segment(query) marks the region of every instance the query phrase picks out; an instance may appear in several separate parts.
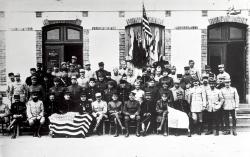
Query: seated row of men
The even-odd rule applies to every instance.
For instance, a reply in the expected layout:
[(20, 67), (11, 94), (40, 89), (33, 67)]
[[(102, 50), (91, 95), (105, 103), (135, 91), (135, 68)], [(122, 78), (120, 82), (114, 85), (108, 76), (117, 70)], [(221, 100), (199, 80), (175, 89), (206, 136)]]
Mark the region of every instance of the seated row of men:
[[(108, 88), (103, 92), (95, 86), (95, 79), (90, 79), (89, 85), (91, 89), (83, 91), (81, 90), (70, 90), (72, 87), (55, 92), (53, 89), (58, 88), (58, 79), (54, 78), (55, 87), (52, 86), (48, 101), (41, 102), (42, 97), (39, 97), (39, 92), (33, 91), (31, 96), (26, 104), (20, 105), (20, 103), (17, 99), (21, 96), (19, 95), (14, 95), (14, 98), (19, 104), (13, 103), (11, 109), (14, 119), (11, 123), (10, 128), (21, 119), (23, 120), (26, 114), (29, 122), (29, 123), (34, 129), (35, 136), (40, 136), (39, 132), (42, 124), (45, 122), (45, 118), (54, 113), (78, 112), (92, 114), (96, 119), (96, 124), (92, 131), (97, 132), (103, 118), (113, 117), (116, 125), (116, 136), (118, 136), (118, 124), (123, 129), (125, 128), (127, 137), (129, 134), (128, 127), (128, 123), (131, 119), (137, 121), (137, 128), (136, 135), (140, 136), (140, 123), (142, 123), (142, 131), (144, 136), (150, 123), (153, 130), (159, 131), (163, 130), (164, 135), (167, 135), (167, 110), (168, 106), (173, 107), (186, 113), (190, 116), (191, 131), (196, 130), (200, 135), (202, 126), (202, 111), (207, 110), (208, 112), (209, 122), (207, 134), (211, 134), (213, 123), (215, 123), (216, 130), (215, 135), (219, 135), (219, 127), (218, 120), (219, 114), (223, 114), (225, 118), (226, 129), (224, 134), (230, 134), (229, 121), (229, 114), (231, 114), (233, 121), (233, 134), (236, 135), (236, 124), (235, 111), (238, 107), (239, 100), (237, 90), (230, 86), (230, 78), (224, 81), (225, 87), (218, 89), (215, 88), (216, 84), (215, 80), (211, 79), (207, 85), (208, 78), (204, 77), (202, 86), (199, 85), (199, 80), (197, 79), (193, 80), (193, 87), (191, 88), (187, 87), (184, 91), (180, 86), (180, 80), (175, 80), (174, 87), (170, 90), (170, 85), (168, 81), (162, 81), (159, 89), (154, 83), (156, 82), (152, 79), (148, 81), (148, 86), (143, 89), (142, 91), (140, 81), (136, 82), (134, 91), (126, 87), (127, 82), (123, 80), (120, 81), (119, 89), (115, 89), (112, 80), (109, 84)], [(71, 80), (73, 85), (77, 86), (76, 82), (76, 77), (72, 76)], [(121, 124), (121, 114), (123, 116), (125, 127)], [(22, 111), (25, 105), (27, 107), (25, 115)], [(8, 115), (6, 107), (4, 113), (1, 117)], [(33, 82), (36, 81), (36, 77), (32, 77)], [(23, 106), (18, 109), (14, 106)], [(159, 122), (159, 127), (156, 127), (157, 122)], [(78, 93), (79, 98), (74, 94)], [(13, 137), (16, 136), (14, 131)], [(222, 108), (223, 112), (219, 112)], [(188, 136), (192, 136), (190, 132)]]

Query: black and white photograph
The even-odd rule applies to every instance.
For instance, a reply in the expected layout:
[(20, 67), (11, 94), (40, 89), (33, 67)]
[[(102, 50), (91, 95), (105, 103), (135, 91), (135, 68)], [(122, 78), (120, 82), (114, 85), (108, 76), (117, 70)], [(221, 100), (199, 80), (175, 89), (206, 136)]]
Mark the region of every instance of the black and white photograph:
[(244, 0), (0, 0), (0, 157), (159, 157), (236, 157), (250, 157), (250, 102), (249, 98), (250, 86), (250, 0)]

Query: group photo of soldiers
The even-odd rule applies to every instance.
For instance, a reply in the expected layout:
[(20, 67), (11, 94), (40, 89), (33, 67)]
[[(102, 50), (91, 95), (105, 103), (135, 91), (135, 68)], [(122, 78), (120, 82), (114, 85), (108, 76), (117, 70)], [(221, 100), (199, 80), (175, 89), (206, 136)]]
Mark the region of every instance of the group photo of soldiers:
[[(41, 137), (41, 128), (50, 125), (50, 118), (53, 114), (62, 115), (73, 112), (79, 115), (89, 115), (93, 119), (87, 128), (88, 136), (97, 134), (101, 136), (103, 129), (103, 123), (113, 123), (114, 135), (116, 137), (122, 134), (127, 137), (131, 134), (138, 136), (146, 136), (150, 134), (161, 134), (165, 136), (172, 134), (176, 136), (186, 134), (189, 138), (194, 134), (202, 135), (201, 134), (218, 136), (221, 130), (224, 136), (232, 133), (236, 137), (236, 111), (239, 105), (239, 97), (236, 88), (232, 87), (230, 76), (225, 70), (223, 64), (218, 65), (219, 74), (213, 74), (209, 65), (205, 65), (205, 73), (200, 73), (195, 67), (195, 61), (191, 60), (183, 66), (184, 74), (177, 74), (175, 65), (165, 61), (155, 62), (151, 65), (147, 65), (139, 70), (129, 67), (127, 61), (121, 61), (120, 67), (114, 68), (112, 72), (105, 70), (105, 64), (111, 64), (109, 63), (98, 62), (99, 69), (92, 71), (90, 62), (85, 62), (83, 66), (77, 64), (77, 57), (73, 55), (70, 62), (63, 62), (51, 68), (45, 68), (42, 63), (37, 63), (37, 68), (30, 68), (30, 76), (22, 81), (19, 73), (9, 73), (6, 93), (10, 104), (3, 103), (3, 96), (0, 94), (0, 120), (5, 122), (10, 121), (7, 130), (13, 139), (17, 137), (17, 129), (25, 122), (29, 125), (34, 137)], [(176, 127), (171, 127), (170, 120), (174, 115), (178, 120)], [(230, 126), (230, 115), (232, 118), (232, 130)], [(188, 127), (177, 127), (181, 123)], [(53, 131), (49, 131), (49, 135), (54, 136)]]

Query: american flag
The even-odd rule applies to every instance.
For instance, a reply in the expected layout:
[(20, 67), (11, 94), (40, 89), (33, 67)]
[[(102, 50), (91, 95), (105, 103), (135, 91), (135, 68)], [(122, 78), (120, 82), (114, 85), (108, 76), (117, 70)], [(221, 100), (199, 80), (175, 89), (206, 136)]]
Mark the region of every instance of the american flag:
[(142, 23), (143, 27), (142, 28), (144, 33), (146, 50), (149, 46), (151, 41), (152, 35), (151, 30), (149, 24), (148, 18), (146, 14), (146, 11), (143, 3), (143, 12)]
[(67, 113), (63, 115), (54, 114), (49, 117), (50, 121), (49, 130), (56, 136), (61, 136), (80, 137), (85, 137), (88, 132), (90, 128), (91, 123), (93, 119), (92, 118), (89, 114), (85, 114), (81, 115), (72, 113)]

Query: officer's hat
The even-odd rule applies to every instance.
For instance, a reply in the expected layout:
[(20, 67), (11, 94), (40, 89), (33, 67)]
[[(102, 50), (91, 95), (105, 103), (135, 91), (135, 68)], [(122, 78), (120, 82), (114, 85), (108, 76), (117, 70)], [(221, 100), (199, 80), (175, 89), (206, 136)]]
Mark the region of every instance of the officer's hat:
[(95, 97), (101, 97), (101, 93), (99, 92), (98, 91), (95, 95)]
[(20, 99), (20, 95), (16, 94), (14, 95), (14, 99)]
[(209, 84), (216, 84), (216, 80), (212, 79), (210, 81), (209, 79)]
[(32, 91), (31, 94), (33, 96), (38, 96), (38, 91)]
[(111, 76), (111, 72), (107, 72), (107, 75), (105, 76)]
[(13, 76), (17, 77), (20, 77), (20, 73), (17, 73)]
[(77, 59), (77, 57), (75, 56), (70, 57), (73, 59)]
[(109, 82), (108, 80), (108, 85), (110, 85), (114, 87), (115, 86), (115, 82), (111, 80)]
[(134, 96), (137, 94), (133, 91), (132, 91), (128, 94), (132, 94)]
[(61, 65), (65, 65), (64, 64), (66, 65), (66, 62), (61, 62)]
[(98, 65), (100, 66), (104, 66), (104, 62), (99, 62)]
[(70, 77), (72, 78), (70, 79), (76, 79), (78, 78), (74, 75)]
[(190, 70), (190, 67), (189, 66), (185, 66), (184, 69), (185, 70)]
[(230, 78), (225, 78), (224, 83), (228, 83), (232, 81), (231, 80)]
[(81, 73), (85, 73), (85, 70), (84, 69), (80, 69), (79, 72)]
[(180, 78), (178, 79), (182, 78), (182, 74), (177, 74), (177, 78)]
[(84, 91), (80, 93), (80, 96), (87, 96), (87, 93)]
[(193, 77), (193, 82), (200, 82), (198, 78), (199, 77)]
[(95, 78), (90, 78), (89, 81), (91, 81), (95, 82), (96, 81)]
[(68, 90), (65, 90), (64, 95), (70, 95), (72, 93)]
[(218, 68), (224, 68), (224, 64), (220, 64), (219, 66), (218, 64)]
[(87, 61), (86, 60), (85, 65), (90, 65), (90, 63), (91, 62)]
[(171, 69), (167, 68), (166, 67), (163, 71), (163, 72), (167, 72), (169, 75), (171, 73)]

